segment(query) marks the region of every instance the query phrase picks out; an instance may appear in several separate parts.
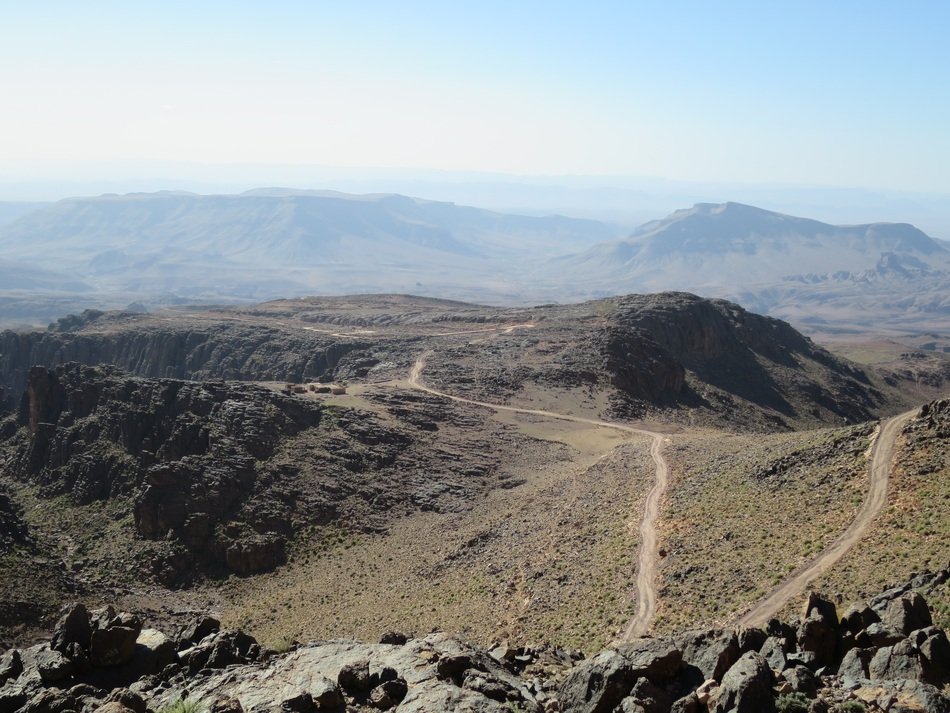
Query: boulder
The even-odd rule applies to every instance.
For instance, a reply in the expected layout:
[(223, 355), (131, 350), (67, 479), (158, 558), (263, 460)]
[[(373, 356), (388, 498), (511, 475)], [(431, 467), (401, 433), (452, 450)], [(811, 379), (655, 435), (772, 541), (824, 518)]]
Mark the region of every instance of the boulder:
[(0, 713), (13, 713), (19, 710), (26, 703), (27, 695), (25, 691), (20, 687), (16, 687), (8, 685), (0, 686)]
[(841, 618), (840, 624), (843, 629), (854, 635), (867, 628), (872, 624), (880, 622), (880, 617), (873, 609), (866, 604), (854, 604), (849, 607)]
[(797, 633), (797, 641), (800, 651), (813, 655), (802, 659), (811, 661), (817, 667), (834, 665), (837, 658), (840, 640), (840, 631), (838, 627), (838, 620), (834, 604), (814, 593), (810, 593), (805, 606), (805, 612)]
[(856, 638), (856, 642), (859, 646), (878, 648), (895, 644), (905, 637), (905, 634), (898, 630), (891, 628), (881, 622), (877, 622), (869, 625), (863, 632), (859, 632)]
[(371, 677), (368, 659), (363, 659), (344, 665), (340, 670), (337, 679), (338, 685), (347, 691), (365, 692), (371, 689)]
[(760, 654), (749, 652), (741, 657), (724, 676), (709, 713), (774, 713), (776, 709), (772, 688), (775, 682), (773, 674), (767, 662)]
[(135, 652), (137, 639), (140, 633), (141, 627), (124, 626), (115, 624), (104, 628), (98, 628), (92, 631), (90, 650), (90, 660), (93, 666), (102, 667), (113, 667), (120, 666), (130, 661)]
[(670, 710), (672, 703), (672, 697), (666, 690), (655, 685), (645, 678), (641, 678), (634, 685), (629, 696), (622, 701), (622, 710), (638, 713), (665, 713)]
[(874, 649), (860, 648), (853, 648), (846, 653), (839, 667), (838, 674), (845, 680), (849, 680), (854, 681), (868, 678), (869, 674), (869, 665), (875, 653)]
[(15, 680), (23, 671), (23, 667), (22, 658), (18, 650), (13, 649), (0, 656), (0, 686), (11, 680)]
[(760, 650), (760, 654), (764, 657), (772, 669), (777, 671), (781, 671), (785, 669), (787, 661), (787, 653), (786, 642), (782, 637), (770, 636), (766, 640)]
[(69, 692), (56, 688), (48, 688), (33, 695), (20, 710), (20, 713), (67, 713), (67, 711), (78, 711), (79, 703)]
[(675, 637), (675, 641), (681, 650), (684, 664), (697, 668), (700, 673), (697, 684), (710, 678), (720, 682), (722, 677), (741, 656), (740, 646), (735, 633), (718, 630), (711, 631), (689, 632)]
[(146, 713), (147, 707), (145, 700), (138, 694), (126, 688), (117, 688), (110, 692), (104, 700), (107, 703), (117, 703), (130, 710), (136, 713)]
[(120, 702), (116, 701), (112, 701), (103, 704), (95, 709), (94, 713), (135, 713), (133, 710), (127, 707)]
[(749, 627), (741, 629), (737, 632), (737, 639), (740, 650), (740, 655), (752, 651), (760, 651), (769, 635), (763, 629)]
[(334, 709), (343, 706), (344, 702), (344, 697), (340, 687), (337, 683), (324, 676), (317, 676), (312, 682), (310, 688), (310, 694), (314, 702), (320, 710), (325, 710)]
[(370, 703), (375, 707), (381, 710), (387, 710), (396, 706), (404, 699), (408, 691), (408, 687), (406, 681), (402, 679), (396, 679), (385, 681), (370, 691), (369, 699)]
[(871, 660), (868, 666), (868, 677), (872, 679), (885, 679), (894, 680), (909, 679), (922, 681), (937, 686), (941, 686), (950, 681), (950, 645), (944, 632), (936, 627), (929, 627), (915, 632), (893, 646), (879, 649)]
[(215, 618), (208, 616), (199, 616), (190, 624), (180, 630), (177, 637), (179, 650), (188, 648), (192, 645), (200, 643), (205, 637), (220, 631), (220, 622)]
[(127, 662), (118, 667), (112, 668), (109, 676), (102, 679), (114, 682), (120, 682), (124, 685), (146, 677), (161, 673), (166, 667), (177, 660), (176, 644), (159, 631), (154, 629), (144, 629), (136, 639), (131, 657)]
[(611, 711), (627, 697), (638, 679), (645, 678), (658, 685), (669, 681), (680, 671), (682, 663), (682, 653), (670, 639), (640, 639), (615, 649), (607, 649), (576, 666), (567, 677), (560, 689), (559, 694), (562, 710), (580, 713), (597, 713)]
[(783, 672), (784, 679), (791, 687), (792, 691), (803, 694), (809, 698), (815, 698), (820, 684), (820, 682), (813, 672), (808, 668), (804, 666), (796, 666)]
[(473, 657), (466, 653), (461, 654), (443, 657), (438, 660), (436, 668), (439, 678), (446, 680), (453, 680), (460, 684), (465, 671), (474, 667)]
[(706, 705), (700, 702), (695, 692), (676, 700), (671, 706), (670, 713), (707, 713), (707, 709)]
[(465, 674), (461, 687), (480, 693), (487, 698), (501, 702), (509, 700), (516, 700), (520, 697), (517, 690), (489, 673), (470, 668)]
[(49, 649), (41, 649), (36, 655), (35, 661), (37, 670), (42, 681), (47, 684), (56, 683), (66, 679), (74, 673), (74, 664), (60, 652)]
[(906, 635), (916, 630), (932, 626), (933, 622), (929, 608), (925, 600), (919, 593), (912, 591), (888, 602), (881, 615), (881, 622), (887, 627)]
[(950, 713), (950, 698), (934, 686), (915, 680), (890, 681), (874, 682), (854, 690), (854, 696), (859, 700), (872, 706), (872, 710), (885, 710), (889, 713)]
[(253, 637), (239, 630), (223, 630), (202, 639), (199, 644), (178, 653), (181, 661), (192, 673), (206, 668), (213, 669), (224, 668), (232, 664), (247, 663), (256, 659), (260, 652), (260, 646)]
[(82, 603), (74, 603), (66, 607), (53, 629), (51, 648), (65, 654), (69, 644), (75, 644), (84, 649), (89, 650), (92, 630), (89, 613)]
[(380, 644), (397, 645), (404, 645), (408, 639), (407, 635), (396, 631), (387, 631), (380, 636)]

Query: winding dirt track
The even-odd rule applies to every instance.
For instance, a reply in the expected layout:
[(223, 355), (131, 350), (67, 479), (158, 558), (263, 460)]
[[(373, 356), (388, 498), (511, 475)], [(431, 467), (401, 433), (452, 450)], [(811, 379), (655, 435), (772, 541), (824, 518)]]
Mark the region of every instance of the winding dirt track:
[(420, 380), (429, 352), (426, 352), (417, 359), (410, 373), (408, 383), (413, 388), (457, 402), (483, 407), (494, 410), (532, 415), (602, 427), (640, 435), (650, 436), (653, 440), (650, 453), (656, 465), (656, 476), (654, 485), (647, 497), (639, 526), (640, 538), (636, 587), (638, 607), (637, 612), (624, 631), (621, 642), (646, 634), (654, 618), (656, 607), (656, 580), (657, 562), (656, 529), (660, 503), (667, 487), (668, 479), (668, 465), (662, 453), (662, 447), (666, 436), (661, 433), (616, 423), (540, 410), (521, 408), (478, 401), (445, 393), (427, 386)]
[(761, 626), (785, 607), (792, 598), (804, 591), (812, 580), (829, 570), (861, 539), (886, 502), (888, 485), (896, 439), (906, 422), (917, 413), (915, 409), (889, 419), (883, 423), (872, 446), (869, 473), (869, 489), (863, 505), (850, 525), (832, 544), (815, 558), (792, 573), (787, 579), (749, 611), (735, 622), (740, 627)]

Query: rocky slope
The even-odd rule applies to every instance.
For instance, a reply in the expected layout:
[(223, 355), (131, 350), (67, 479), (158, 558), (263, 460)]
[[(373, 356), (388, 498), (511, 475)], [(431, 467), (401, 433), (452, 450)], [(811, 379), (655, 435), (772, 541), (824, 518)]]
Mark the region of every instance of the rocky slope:
[(577, 397), (597, 392), (608, 398), (609, 412), (615, 416), (700, 421), (730, 427), (771, 430), (866, 420), (888, 408), (889, 395), (882, 381), (861, 368), (837, 358), (798, 333), (785, 322), (754, 314), (728, 301), (703, 299), (686, 293), (663, 293), (655, 295), (633, 295), (568, 307), (539, 308), (533, 312), (534, 329), (497, 338), (488, 347), (480, 343), (449, 346), (429, 360), (428, 377), (448, 390), (491, 401), (500, 397), (514, 404), (535, 390), (574, 390)]
[[(8, 566), (0, 580), (9, 601), (26, 604), (35, 589), (50, 588), (52, 598), (73, 590), (153, 582), (174, 587), (233, 574), (246, 575), (274, 568), (284, 561), (288, 544), (305, 532), (308, 544), (341, 540), (346, 533), (382, 532), (396, 519), (414, 511), (453, 512), (472, 507), (480, 494), (519, 483), (500, 461), (534, 457), (532, 442), (513, 432), (495, 432), (489, 445), (470, 409), (445, 407), (440, 400), (410, 392), (389, 391), (379, 404), (364, 403), (364, 410), (323, 403), (314, 393), (288, 395), (277, 389), (236, 382), (136, 378), (113, 367), (93, 367), (71, 363), (54, 368), (34, 367), (17, 411), (0, 421), (0, 483), (10, 494), (0, 499), (0, 523), (4, 539), (18, 545), (3, 555)], [(50, 609), (45, 596), (27, 619), (35, 623)], [(0, 630), (26, 621), (14, 613), (0, 618)]]
[(440, 633), (417, 638), (387, 632), (378, 645), (347, 641), (289, 643), (284, 654), (262, 648), (252, 636), (237, 630), (221, 630), (216, 620), (201, 616), (172, 636), (145, 627), (141, 617), (109, 608), (90, 612), (79, 603), (65, 608), (49, 642), (4, 653), (0, 659), (0, 709), (6, 713), (80, 712), (139, 713), (176, 709), (231, 713), (279, 710), (300, 712), (397, 710), (405, 712), (462, 711), (490, 713), (496, 711), (599, 713), (736, 713), (882, 711), (889, 713), (947, 713), (950, 699), (940, 688), (950, 683), (950, 644), (944, 631), (933, 626), (923, 591), (947, 586), (950, 570), (923, 574), (839, 615), (835, 604), (812, 593), (798, 622), (771, 621), (765, 629), (690, 631), (664, 638), (640, 639), (601, 651), (587, 660), (579, 653), (546, 646), (513, 648), (501, 643), (487, 651)]
[[(587, 392), (616, 417), (638, 417), (664, 411), (667, 418), (683, 420), (692, 412), (700, 420), (761, 430), (859, 421), (895, 410), (902, 381), (889, 385), (871, 372), (832, 356), (781, 321), (756, 315), (730, 302), (702, 299), (684, 292), (637, 295), (566, 306), (542, 306), (530, 309), (502, 309), (400, 296), (326, 298), (270, 303), (246, 309), (163, 313), (159, 315), (90, 312), (61, 321), (44, 332), (0, 332), (0, 387), (5, 388), (8, 409), (24, 387), (27, 370), (35, 364), (51, 367), (66, 361), (114, 364), (141, 376), (195, 379), (282, 380), (335, 379), (378, 381), (406, 374), (417, 356), (433, 350), (426, 377), (447, 390), (487, 400), (529, 398), (532, 390)], [(507, 330), (505, 325), (530, 325)]]

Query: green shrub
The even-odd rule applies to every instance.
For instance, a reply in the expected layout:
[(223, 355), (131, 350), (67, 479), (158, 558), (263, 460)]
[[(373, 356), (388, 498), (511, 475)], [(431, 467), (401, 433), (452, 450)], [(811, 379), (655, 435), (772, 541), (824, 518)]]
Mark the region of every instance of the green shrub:
[(189, 700), (184, 697), (175, 702), (159, 709), (159, 713), (203, 713), (200, 702), (196, 700)]
[(779, 713), (808, 713), (810, 706), (808, 698), (802, 693), (794, 692), (796, 693), (784, 694), (779, 696), (776, 702), (776, 706)]

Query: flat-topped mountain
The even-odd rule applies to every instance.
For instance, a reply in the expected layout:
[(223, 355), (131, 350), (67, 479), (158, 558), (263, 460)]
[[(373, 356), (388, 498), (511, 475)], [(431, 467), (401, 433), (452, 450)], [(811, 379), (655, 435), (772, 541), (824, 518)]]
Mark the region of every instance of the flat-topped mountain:
[(230, 300), (282, 296), (299, 292), (403, 290), (422, 282), (429, 289), (448, 290), (453, 284), (502, 293), (516, 288), (504, 286), (516, 275), (514, 264), (540, 251), (549, 254), (569, 252), (618, 235), (617, 230), (600, 222), (555, 216), (539, 217), (512, 215), (395, 195), (365, 195), (264, 189), (240, 195), (201, 195), (177, 192), (119, 195), (69, 199), (40, 208), (0, 228), (0, 249), (6, 258), (72, 272), (101, 292), (137, 294), (152, 298), (163, 293)]
[(899, 323), (928, 321), (934, 329), (950, 320), (950, 306), (946, 298), (950, 284), (950, 249), (909, 224), (894, 223), (836, 226), (735, 203), (701, 204), (642, 226), (626, 239), (599, 244), (575, 255), (556, 258), (545, 267), (551, 275), (591, 294), (614, 294), (626, 291), (680, 289), (735, 300), (750, 308), (799, 322)]
[(408, 293), (493, 304), (535, 304), (546, 301), (573, 302), (634, 292), (685, 290), (730, 300), (810, 329), (894, 329), (902, 331), (950, 331), (950, 248), (905, 222), (837, 226), (735, 203), (701, 204), (646, 224), (624, 239), (623, 228), (602, 222), (564, 217), (515, 215), (391, 194), (353, 195), (328, 191), (261, 188), (238, 195), (200, 195), (182, 192), (145, 193), (70, 199), (43, 205), (0, 227), (0, 253), (23, 268), (0, 283), (0, 321), (46, 323), (58, 316), (88, 308), (121, 308), (132, 303), (155, 306), (195, 303), (245, 303), (304, 294)]

